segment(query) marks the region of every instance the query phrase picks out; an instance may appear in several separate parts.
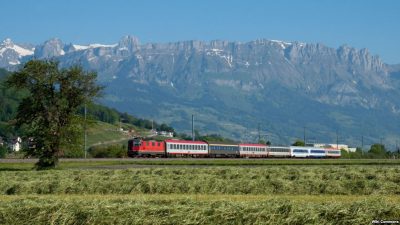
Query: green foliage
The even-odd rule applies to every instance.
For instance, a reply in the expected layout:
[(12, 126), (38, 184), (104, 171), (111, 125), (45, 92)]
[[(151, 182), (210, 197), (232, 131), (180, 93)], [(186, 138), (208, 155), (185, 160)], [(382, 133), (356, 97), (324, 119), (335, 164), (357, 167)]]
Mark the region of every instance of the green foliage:
[(137, 118), (126, 113), (120, 113), (120, 117), (122, 122), (131, 124), (136, 126), (136, 127), (148, 129), (152, 129), (153, 128), (159, 131), (175, 132), (173, 128), (163, 123), (161, 125), (155, 122), (153, 122), (150, 120)]
[[(117, 110), (104, 106), (97, 104), (87, 104), (87, 115), (88, 119), (94, 120), (98, 120), (104, 122), (112, 124), (119, 122), (120, 118), (120, 114)], [(84, 116), (84, 106), (81, 106), (78, 111), (80, 115)]]
[(300, 140), (296, 140), (292, 145), (293, 146), (305, 146), (305, 145), (304, 141)]
[(27, 96), (27, 90), (18, 90), (6, 86), (5, 81), (9, 76), (10, 73), (0, 68), (0, 106), (1, 104), (0, 111), (0, 136), (8, 139), (12, 138), (16, 136), (24, 136), (24, 130), (15, 128), (13, 119), (14, 119), (17, 113), (17, 109), (20, 101)]
[(19, 71), (13, 73), (7, 80), (7, 84), (11, 87), (28, 91), (28, 96), (22, 99), (18, 108), (18, 112), (16, 117), (18, 126), (25, 124), (28, 129), (28, 135), (34, 139), (36, 148), (31, 148), (26, 154), (39, 157), (37, 165), (38, 169), (52, 168), (56, 167), (58, 163), (58, 159), (63, 147), (77, 142), (76, 138), (78, 130), (76, 124), (78, 120), (76, 113), (79, 107), (85, 102), (89, 102), (98, 95), (102, 87), (96, 86), (96, 73), (92, 72), (85, 72), (80, 66), (76, 66), (66, 69), (60, 69), (57, 62), (51, 61), (31, 60), (24, 65)]
[(127, 157), (127, 146), (123, 145), (110, 145), (106, 146), (95, 146), (91, 147), (88, 151), (91, 156), (95, 158), (123, 158)]
[(0, 146), (0, 158), (4, 158), (8, 152), (7, 148), (5, 146), (1, 145)]
[(347, 159), (350, 158), (350, 153), (345, 150), (341, 149), (343, 150), (339, 150), (341, 151), (341, 158)]
[(369, 151), (369, 153), (375, 156), (380, 157), (378, 156), (384, 157), (387, 153), (384, 145), (376, 143), (372, 145), (371, 146), (371, 147)]

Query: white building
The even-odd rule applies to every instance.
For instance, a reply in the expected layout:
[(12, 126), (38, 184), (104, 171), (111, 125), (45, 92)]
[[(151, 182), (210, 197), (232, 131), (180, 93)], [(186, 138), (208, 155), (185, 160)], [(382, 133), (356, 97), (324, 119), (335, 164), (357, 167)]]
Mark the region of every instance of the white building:
[(11, 143), (9, 144), (11, 145), (9, 145), (12, 150), (12, 151), (16, 152), (20, 151), (22, 142), (22, 139), (19, 137), (12, 139)]
[(344, 144), (338, 144), (334, 143), (336, 144), (322, 143), (315, 143), (314, 142), (313, 147), (324, 148), (329, 148), (333, 149), (344, 150), (348, 152), (355, 152), (356, 150), (356, 148), (350, 148), (348, 145)]

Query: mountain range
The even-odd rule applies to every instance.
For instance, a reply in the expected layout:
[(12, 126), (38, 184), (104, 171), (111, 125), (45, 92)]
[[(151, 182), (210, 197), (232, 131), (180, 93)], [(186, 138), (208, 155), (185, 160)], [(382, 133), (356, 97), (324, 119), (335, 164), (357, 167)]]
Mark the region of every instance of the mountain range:
[(377, 142), (383, 142), (389, 146), (394, 146), (399, 138), (400, 126), (400, 65), (387, 65), (377, 56), (373, 55), (366, 49), (357, 49), (344, 45), (336, 49), (317, 43), (290, 42), (262, 39), (246, 42), (222, 41), (185, 41), (169, 43), (140, 43), (138, 38), (131, 36), (125, 36), (117, 43), (109, 45), (99, 44), (66, 44), (56, 37), (38, 45), (13, 43), (9, 38), (0, 43), (0, 66), (12, 71), (17, 69), (26, 61), (33, 58), (40, 59), (57, 59), (61, 66), (82, 65), (85, 69), (98, 71), (99, 83), (106, 86), (104, 97), (98, 100), (106, 105), (135, 115), (168, 123), (179, 131), (188, 132), (191, 128), (191, 115), (195, 115), (195, 127), (201, 134), (218, 133), (230, 138), (240, 139), (244, 141), (255, 141), (260, 133), (262, 138), (270, 140), (274, 144), (288, 144), (296, 139), (306, 138), (308, 142), (347, 143), (354, 146), (368, 145)]

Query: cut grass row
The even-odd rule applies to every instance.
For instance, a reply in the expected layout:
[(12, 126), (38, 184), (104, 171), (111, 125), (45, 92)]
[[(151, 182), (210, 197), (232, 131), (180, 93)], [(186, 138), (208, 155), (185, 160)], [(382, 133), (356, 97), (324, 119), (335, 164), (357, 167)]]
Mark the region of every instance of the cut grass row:
[[(345, 165), (392, 165), (392, 166), (396, 165), (400, 166), (400, 160), (386, 159), (99, 159), (61, 159), (61, 161), (58, 169), (85, 168), (104, 166), (135, 165), (148, 165), (171, 166), (273, 166), (292, 165), (296, 166), (307, 165), (314, 166), (325, 165), (329, 166), (334, 165), (340, 166)], [(31, 170), (34, 166), (34, 160), (20, 161), (22, 160), (16, 160), (0, 161), (0, 171), (15, 170)]]
[(272, 166), (268, 167), (221, 167), (199, 168), (193, 167), (169, 168), (124, 169), (118, 170), (67, 170), (45, 171), (0, 171), (0, 194), (8, 195), (31, 194), (172, 194), (283, 194), (302, 195), (306, 194), (313, 195), (400, 195), (400, 167), (395, 166), (297, 166)]
[(357, 197), (353, 196), (349, 199), (338, 196), (325, 197), (307, 196), (259, 196), (193, 195), (189, 196), (173, 195), (122, 195), (118, 196), (98, 195), (63, 195), (41, 196), (24, 195), (20, 196), (0, 196), (0, 223), (5, 224), (369, 224), (374, 220), (392, 220), (400, 217), (399, 197), (393, 196), (377, 197), (365, 196)]

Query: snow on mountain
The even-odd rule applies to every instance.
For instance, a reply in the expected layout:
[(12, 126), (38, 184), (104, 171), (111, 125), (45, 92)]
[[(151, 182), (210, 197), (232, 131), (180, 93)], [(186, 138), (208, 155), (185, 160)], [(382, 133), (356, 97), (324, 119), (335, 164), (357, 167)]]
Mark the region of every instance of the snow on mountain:
[(96, 44), (90, 44), (89, 47), (92, 48), (100, 48), (98, 47), (111, 48), (116, 47), (118, 44), (107, 45), (95, 43)]
[(77, 45), (73, 44), (74, 49), (77, 51), (84, 50), (89, 48), (89, 46)]
[(276, 43), (279, 45), (280, 45), (281, 48), (284, 49), (289, 46), (293, 44), (289, 42), (286, 42), (278, 40), (270, 40), (271, 42)]
[(3, 41), (0, 45), (0, 55), (2, 55), (8, 50), (12, 50), (16, 52), (20, 57), (32, 55), (34, 54), (34, 49), (27, 49), (13, 43), (11, 39), (9, 38), (8, 38), (4, 40)]
[(34, 53), (34, 48), (32, 47), (23, 47), (17, 44), (13, 43), (11, 39), (7, 38), (0, 43), (0, 67), (6, 68), (7, 69), (11, 69), (20, 64), (25, 59), (22, 59), (33, 55)]
[(87, 49), (94, 48), (98, 48), (102, 47), (107, 48), (112, 48), (117, 46), (117, 44), (108, 45), (95, 43), (96, 44), (85, 45), (81, 45), (73, 44), (74, 49), (77, 51), (85, 50)]

